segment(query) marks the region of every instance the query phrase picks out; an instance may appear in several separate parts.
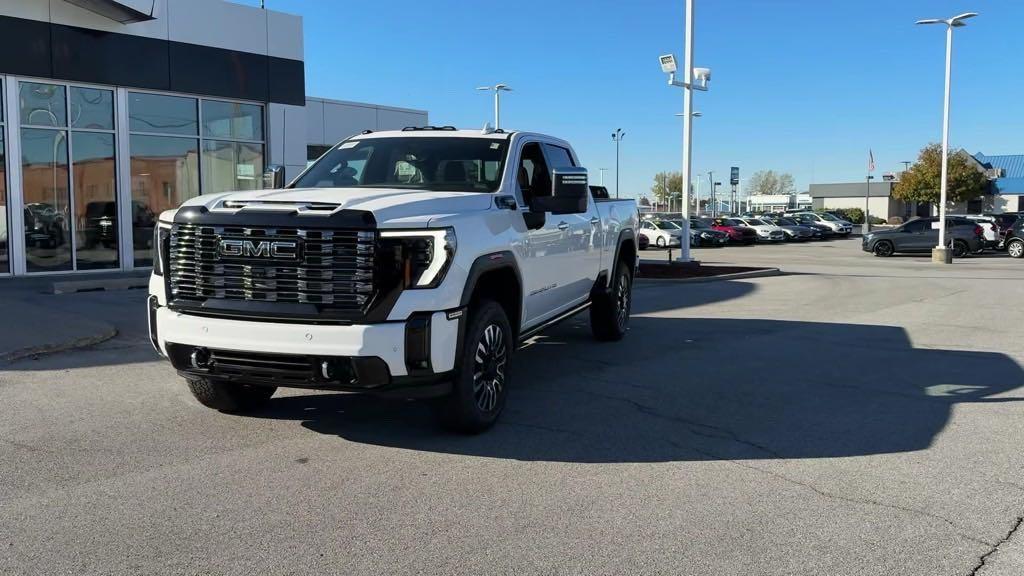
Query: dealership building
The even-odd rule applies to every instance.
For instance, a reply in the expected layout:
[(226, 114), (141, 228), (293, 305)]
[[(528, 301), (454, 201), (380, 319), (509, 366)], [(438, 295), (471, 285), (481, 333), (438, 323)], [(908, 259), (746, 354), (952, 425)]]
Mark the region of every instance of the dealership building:
[(150, 244), (156, 215), (196, 195), (261, 188), (263, 168), (271, 164), (283, 165), (290, 179), (331, 145), (358, 132), (428, 124), (426, 111), (306, 96), (302, 18), (298, 16), (217, 0), (0, 0), (0, 276), (141, 269), (151, 266)]

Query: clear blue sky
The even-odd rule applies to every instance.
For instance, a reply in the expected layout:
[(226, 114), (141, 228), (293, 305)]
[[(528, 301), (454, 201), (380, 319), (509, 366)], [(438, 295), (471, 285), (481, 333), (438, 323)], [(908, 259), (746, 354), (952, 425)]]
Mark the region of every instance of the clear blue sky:
[[(792, 172), (801, 191), (810, 183), (862, 180), (871, 147), (880, 173), (897, 169), (926, 143), (940, 140), (945, 28), (912, 25), (916, 19), (976, 11), (982, 14), (954, 33), (952, 145), (988, 154), (1024, 153), (1024, 75), (1019, 73), (1024, 47), (1024, 2), (1017, 0), (696, 0), (696, 65), (713, 68), (711, 91), (695, 95), (695, 108), (705, 114), (695, 122), (694, 168), (727, 182), (729, 165), (739, 165), (744, 177), (761, 168)], [(608, 168), (606, 183), (614, 183), (615, 148), (609, 134), (621, 126), (627, 134), (622, 144), (621, 181), (623, 196), (647, 193), (657, 170), (679, 170), (681, 141), (681, 89), (667, 87), (656, 58), (667, 51), (682, 56), (683, 8), (682, 0), (520, 0), (514, 3), (474, 0), (381, 0), (357, 3), (332, 0), (267, 0), (267, 7), (304, 16), (307, 94), (429, 110), (431, 123), (476, 128), (492, 117), (492, 99), (474, 87), (504, 81), (516, 90), (503, 98), (503, 126), (553, 134), (571, 140), (596, 182), (599, 168)]]

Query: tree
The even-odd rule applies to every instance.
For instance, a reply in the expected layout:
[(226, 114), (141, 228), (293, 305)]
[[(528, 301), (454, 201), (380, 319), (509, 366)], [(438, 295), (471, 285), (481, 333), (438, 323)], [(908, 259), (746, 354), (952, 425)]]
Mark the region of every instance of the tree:
[[(941, 170), (942, 149), (941, 145), (933, 143), (922, 149), (916, 162), (906, 171), (901, 174), (900, 179), (893, 187), (892, 195), (900, 200), (922, 202), (938, 205), (940, 198)], [(948, 175), (947, 200), (952, 203), (959, 203), (974, 199), (986, 192), (989, 184), (987, 176), (978, 168), (976, 163), (966, 152), (959, 151), (948, 154)]]
[(660, 172), (655, 175), (651, 191), (657, 203), (667, 205), (670, 200), (675, 201), (681, 197), (682, 191), (682, 177), (680, 172)]
[(772, 170), (762, 170), (754, 173), (747, 181), (746, 190), (749, 195), (767, 195), (790, 194), (795, 191), (795, 182), (793, 176), (788, 173), (777, 173)]
[(651, 204), (649, 200), (646, 196), (641, 196), (638, 203), (639, 206), (649, 207), (652, 205)]

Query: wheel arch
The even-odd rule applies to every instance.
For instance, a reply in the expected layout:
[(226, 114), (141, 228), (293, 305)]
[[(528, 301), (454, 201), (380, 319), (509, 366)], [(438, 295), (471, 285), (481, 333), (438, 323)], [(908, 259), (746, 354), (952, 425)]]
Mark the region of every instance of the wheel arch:
[(515, 338), (522, 329), (523, 285), (521, 273), (515, 255), (510, 251), (498, 251), (479, 256), (471, 265), (460, 301), (460, 306), (469, 306), (483, 295), (487, 295), (496, 301), (505, 310)]

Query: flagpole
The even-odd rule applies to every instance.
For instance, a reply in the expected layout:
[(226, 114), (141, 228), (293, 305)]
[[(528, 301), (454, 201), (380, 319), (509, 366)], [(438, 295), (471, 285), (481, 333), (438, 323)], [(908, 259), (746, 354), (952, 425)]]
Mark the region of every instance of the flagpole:
[(870, 234), (870, 185), (872, 178), (871, 173), (875, 168), (874, 164), (873, 153), (869, 148), (869, 155), (868, 174), (866, 177), (866, 188), (865, 201), (864, 220), (862, 224), (862, 235)]

